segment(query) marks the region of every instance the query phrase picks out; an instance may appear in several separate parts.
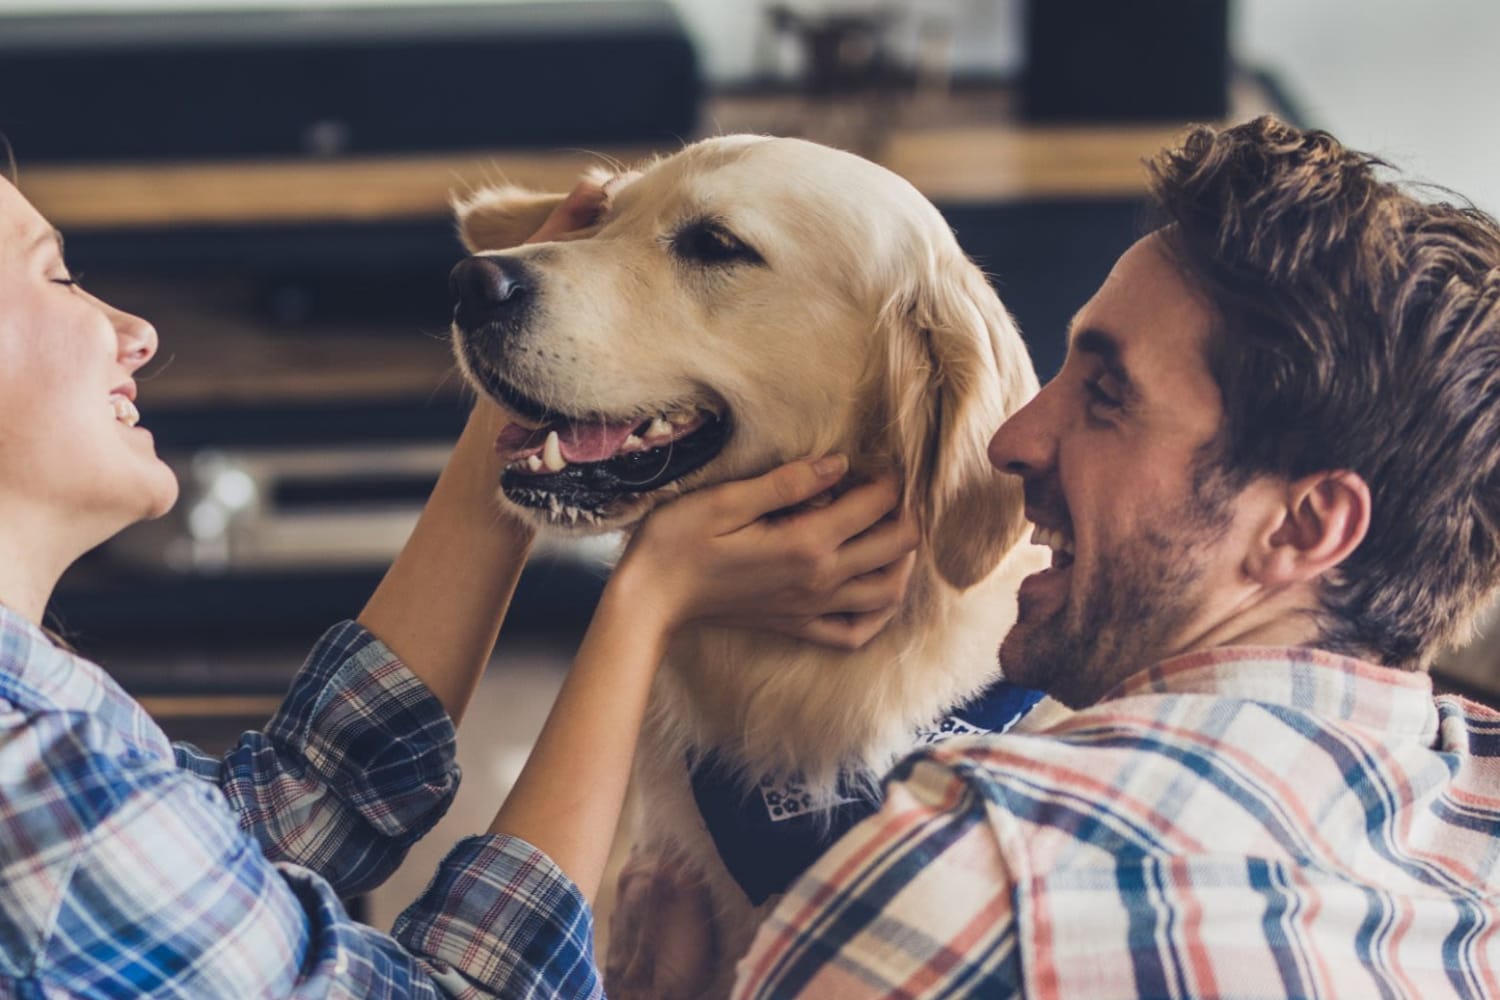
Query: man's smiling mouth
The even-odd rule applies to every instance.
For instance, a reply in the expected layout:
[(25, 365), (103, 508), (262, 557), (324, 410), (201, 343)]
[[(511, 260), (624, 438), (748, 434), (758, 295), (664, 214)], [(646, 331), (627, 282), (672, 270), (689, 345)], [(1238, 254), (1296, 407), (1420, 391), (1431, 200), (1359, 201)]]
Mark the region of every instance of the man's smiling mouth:
[(1034, 544), (1046, 546), (1052, 551), (1051, 569), (1064, 569), (1072, 565), (1075, 551), (1073, 537), (1063, 528), (1047, 528), (1034, 524), (1030, 541)]

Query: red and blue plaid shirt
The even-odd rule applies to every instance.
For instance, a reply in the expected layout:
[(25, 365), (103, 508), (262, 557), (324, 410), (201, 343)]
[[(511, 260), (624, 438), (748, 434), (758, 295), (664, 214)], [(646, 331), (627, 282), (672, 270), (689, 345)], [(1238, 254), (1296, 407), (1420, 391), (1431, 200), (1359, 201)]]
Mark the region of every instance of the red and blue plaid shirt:
[[(1073, 997), (1500, 996), (1500, 715), (1457, 698), (1432, 698), (1428, 678), (1305, 650), (1237, 649), (1185, 656), (1133, 677), (1108, 700), (1044, 732), (955, 739), (911, 757), (887, 781), (888, 801), (794, 884), (742, 963), (738, 997)], [(432, 695), (378, 642), (352, 624), (333, 629), (318, 645), (265, 734), (248, 734), (221, 762), (170, 744), (134, 703), (94, 666), (55, 648), (36, 629), (0, 608), (0, 996), (600, 997), (589, 913), (572, 884), (541, 854), (518, 840), (478, 836), (459, 843), (390, 936), (349, 920), (337, 896), (378, 883), (445, 808), (457, 781), (451, 725)]]
[(1455, 697), (1433, 697), (1429, 678), (1313, 651), (1245, 648), (1186, 655), (1132, 677), (1108, 699), (1043, 732), (954, 739), (907, 759), (888, 780), (885, 806), (834, 846), (785, 896), (741, 965), (737, 998), (1008, 997), (1089, 998), (1500, 997), (1500, 714)]
[(0, 607), (0, 997), (348, 998), (600, 996), (589, 912), (576, 890), (546, 857), (518, 840), (483, 835), (462, 841), (445, 859), (430, 886), (386, 934), (351, 920), (339, 898), (379, 884), (446, 809), (458, 784), (453, 726), (438, 701), (380, 642), (351, 622), (331, 629), (318, 644), (264, 733), (248, 733), (220, 760), (171, 743), (133, 700), (96, 666), (56, 647), (33, 625)]

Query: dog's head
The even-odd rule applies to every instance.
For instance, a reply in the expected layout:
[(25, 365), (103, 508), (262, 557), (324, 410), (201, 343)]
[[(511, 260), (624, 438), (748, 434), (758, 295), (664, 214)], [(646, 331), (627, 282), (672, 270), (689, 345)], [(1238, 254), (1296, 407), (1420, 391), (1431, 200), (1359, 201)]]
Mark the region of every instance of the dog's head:
[(857, 474), (892, 465), (902, 473), (905, 502), (920, 523), (938, 571), (960, 588), (985, 576), (1019, 535), (1022, 523), (1019, 483), (992, 470), (985, 455), (989, 434), (1036, 389), (1035, 375), (1013, 324), (983, 276), (963, 255), (939, 213), (900, 177), (857, 157), (800, 140), (729, 136), (695, 144), (611, 188), (605, 211), (586, 238), (518, 247), (561, 198), (507, 188), (481, 190), (456, 204), (462, 239), (473, 254), (453, 271), (455, 352), (467, 377), (513, 414), (496, 445), (507, 462), (502, 495), (542, 525), (590, 531), (626, 527), (675, 492), (761, 472), (794, 457), (838, 450), (850, 455)]

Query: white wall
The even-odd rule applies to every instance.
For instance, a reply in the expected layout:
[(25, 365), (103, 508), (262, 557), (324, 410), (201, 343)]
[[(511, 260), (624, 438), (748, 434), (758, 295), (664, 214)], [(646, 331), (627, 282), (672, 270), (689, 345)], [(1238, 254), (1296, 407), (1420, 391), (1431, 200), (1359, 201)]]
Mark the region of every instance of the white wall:
[[(1243, 60), (1276, 69), (1313, 123), (1328, 127), (1347, 143), (1385, 155), (1415, 175), (1460, 191), (1491, 212), (1500, 213), (1500, 32), (1500, 2), (1489, 0), (1235, 0), (1236, 49)], [(915, 15), (943, 18), (954, 26), (956, 65), (1012, 72), (1023, 58), (1019, 42), (1021, 0), (907, 0)], [(760, 14), (763, 0), (673, 0), (700, 45), (708, 75), (720, 82), (750, 74), (764, 54)], [(55, 0), (0, 0), (0, 14), (91, 10), (296, 8), (456, 2), (450, 0)], [(802, 0), (804, 6), (859, 5), (861, 0)], [(519, 0), (467, 0), (471, 2), (515, 2)]]

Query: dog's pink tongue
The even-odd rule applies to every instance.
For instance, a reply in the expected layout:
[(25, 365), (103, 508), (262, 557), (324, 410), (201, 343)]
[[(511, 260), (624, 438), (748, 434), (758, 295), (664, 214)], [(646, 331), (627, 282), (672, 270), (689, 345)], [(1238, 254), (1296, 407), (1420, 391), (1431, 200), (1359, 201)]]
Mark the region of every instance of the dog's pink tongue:
[(512, 423), (507, 425), (498, 436), (496, 442), (496, 451), (503, 462), (509, 463), (540, 451), (546, 435), (547, 428), (535, 429)]
[(539, 428), (531, 428), (516, 424), (508, 424), (497, 437), (496, 448), (502, 461), (511, 462), (540, 452), (550, 431), (557, 431), (559, 438), (560, 452), (565, 460), (571, 463), (592, 462), (612, 457), (618, 452), (634, 429), (635, 424), (615, 424), (585, 423), (581, 424), (562, 424)]
[(618, 453), (625, 440), (633, 431), (635, 424), (606, 424), (590, 423), (557, 427), (562, 456), (569, 462), (592, 462), (609, 458)]

